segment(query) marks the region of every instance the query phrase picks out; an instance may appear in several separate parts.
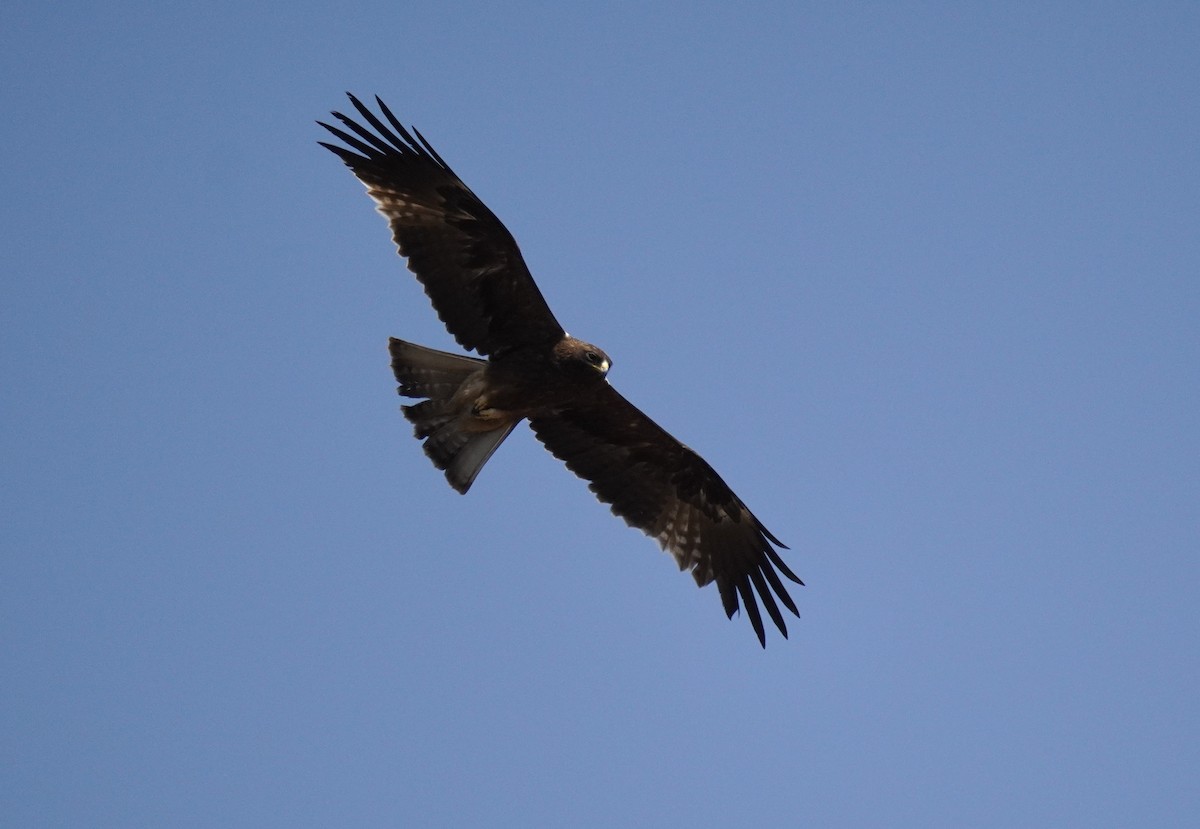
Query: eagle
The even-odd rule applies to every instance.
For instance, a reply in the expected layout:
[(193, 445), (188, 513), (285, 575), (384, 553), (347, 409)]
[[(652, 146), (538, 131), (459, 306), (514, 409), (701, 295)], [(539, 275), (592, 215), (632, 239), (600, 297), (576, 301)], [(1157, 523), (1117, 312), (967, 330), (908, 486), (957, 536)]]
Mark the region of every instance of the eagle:
[(521, 421), (527, 420), (537, 439), (621, 518), (656, 540), (701, 587), (715, 582), (728, 619), (743, 608), (763, 648), (767, 642), (759, 602), (785, 639), (788, 631), (779, 604), (798, 617), (798, 610), (779, 575), (803, 586), (775, 549), (788, 549), (755, 516), (708, 463), (629, 402), (606, 379), (612, 363), (603, 349), (568, 334), (553, 314), (526, 265), (514, 237), (416, 129), (407, 130), (377, 96), (378, 115), (352, 94), (346, 93), (365, 125), (335, 110), (332, 115), (345, 129), (317, 121), (343, 144), (317, 142), (338, 156), (361, 182), (391, 227), (393, 239), (448, 331), (462, 347), (480, 357), (440, 351), (390, 337), (391, 364), (401, 396), (420, 401), (400, 407), (431, 460), (458, 493), (466, 493), (491, 455)]

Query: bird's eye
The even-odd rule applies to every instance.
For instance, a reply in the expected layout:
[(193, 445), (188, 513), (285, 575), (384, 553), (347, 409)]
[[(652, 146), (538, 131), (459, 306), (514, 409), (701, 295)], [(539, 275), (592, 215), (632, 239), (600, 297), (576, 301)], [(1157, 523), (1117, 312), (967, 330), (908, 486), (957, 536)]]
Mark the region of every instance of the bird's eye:
[(592, 351), (587, 351), (585, 355), (586, 359), (593, 365), (600, 365), (602, 361), (601, 357), (596, 352)]

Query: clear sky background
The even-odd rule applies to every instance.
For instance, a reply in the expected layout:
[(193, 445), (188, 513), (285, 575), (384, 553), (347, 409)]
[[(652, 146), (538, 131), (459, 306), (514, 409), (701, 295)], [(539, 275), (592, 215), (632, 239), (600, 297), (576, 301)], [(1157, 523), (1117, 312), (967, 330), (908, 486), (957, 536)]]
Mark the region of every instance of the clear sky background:
[[(0, 304), (0, 615), (0, 822), (5, 826), (995, 826), (1187, 826), (1200, 811), (1200, 620), (1200, 7), (1192, 3), (620, 3), (7, 3), (0, 12), (2, 300)], [(653, 543), (614, 517), (522, 427), (507, 441), (466, 498), (453, 493), (410, 436), (388, 366), (387, 336), (453, 347), (359, 184), (316, 140), (346, 90), (380, 96), (420, 130), (513, 231), (558, 318), (614, 357), (613, 384), (704, 455), (790, 549), (802, 618), (761, 650), (745, 617), (725, 620), (715, 588), (698, 590)]]

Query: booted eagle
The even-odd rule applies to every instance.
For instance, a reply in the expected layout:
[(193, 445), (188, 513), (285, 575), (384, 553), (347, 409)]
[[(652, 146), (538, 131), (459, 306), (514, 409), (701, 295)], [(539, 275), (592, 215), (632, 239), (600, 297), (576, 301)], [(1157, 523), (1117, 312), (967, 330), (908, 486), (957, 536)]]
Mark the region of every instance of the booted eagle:
[(623, 520), (654, 538), (701, 587), (715, 581), (728, 618), (743, 607), (763, 647), (765, 636), (759, 601), (785, 638), (788, 632), (778, 603), (800, 615), (779, 574), (801, 585), (775, 549), (786, 547), (761, 524), (710, 465), (626, 400), (605, 380), (611, 362), (602, 349), (568, 335), (554, 316), (533, 279), (511, 234), (416, 130), (408, 131), (379, 98), (375, 100), (386, 123), (352, 95), (348, 97), (367, 127), (338, 112), (331, 113), (346, 129), (317, 122), (347, 146), (319, 142), (347, 164), (389, 222), (399, 252), (423, 286), (441, 320), (460, 345), (486, 359), (439, 351), (391, 338), (392, 367), (402, 396), (422, 400), (401, 408), (432, 461), (457, 491), (464, 494), (490, 456), (521, 420), (527, 419), (537, 438)]

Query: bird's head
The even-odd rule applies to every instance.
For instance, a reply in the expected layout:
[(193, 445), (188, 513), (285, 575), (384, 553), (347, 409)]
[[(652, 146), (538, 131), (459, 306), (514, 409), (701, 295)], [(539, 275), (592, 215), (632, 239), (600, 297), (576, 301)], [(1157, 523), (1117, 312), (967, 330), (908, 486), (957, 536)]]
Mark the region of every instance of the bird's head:
[(596, 346), (566, 335), (555, 348), (556, 354), (564, 368), (588, 376), (598, 376), (602, 378), (607, 374), (611, 366), (611, 362), (608, 356), (603, 350)]

